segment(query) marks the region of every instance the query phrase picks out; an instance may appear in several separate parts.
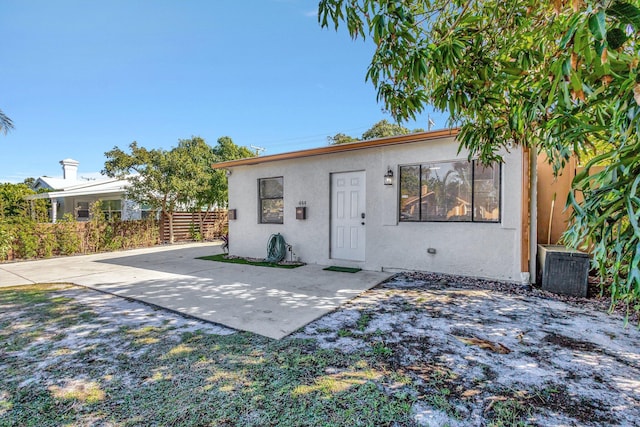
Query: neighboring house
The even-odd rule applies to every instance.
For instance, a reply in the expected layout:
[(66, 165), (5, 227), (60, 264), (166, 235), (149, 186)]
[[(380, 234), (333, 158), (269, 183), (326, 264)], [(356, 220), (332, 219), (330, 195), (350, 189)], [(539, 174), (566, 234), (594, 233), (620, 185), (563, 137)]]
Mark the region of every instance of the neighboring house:
[(50, 218), (53, 222), (67, 214), (71, 214), (77, 221), (85, 221), (89, 219), (91, 205), (97, 201), (101, 200), (101, 209), (107, 218), (120, 218), (124, 220), (145, 219), (149, 214), (154, 216), (155, 212), (140, 206), (134, 202), (128, 200), (124, 197), (128, 181), (110, 178), (86, 180), (77, 178), (78, 162), (72, 159), (65, 159), (60, 161), (63, 171), (63, 178), (40, 177), (34, 182), (33, 189), (37, 191), (43, 189), (50, 191), (33, 195), (27, 199), (49, 199), (51, 203)]
[(216, 163), (213, 168), (226, 169), (229, 180), (229, 250), (232, 255), (251, 257), (265, 257), (268, 238), (275, 233), (281, 233), (295, 255), (305, 262), (385, 271), (418, 270), (458, 274), (515, 281), (529, 281), (529, 271), (534, 271), (531, 233), (535, 233), (535, 220), (530, 221), (529, 152), (518, 147), (502, 152), (505, 162), (486, 167), (475, 161), (469, 162), (464, 151), (458, 152), (457, 130), (441, 130), (330, 146), (287, 153)]

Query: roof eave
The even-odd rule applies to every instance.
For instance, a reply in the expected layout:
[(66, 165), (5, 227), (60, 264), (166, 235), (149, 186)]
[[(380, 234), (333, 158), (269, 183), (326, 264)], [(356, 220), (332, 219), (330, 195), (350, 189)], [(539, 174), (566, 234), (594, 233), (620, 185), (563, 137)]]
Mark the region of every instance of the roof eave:
[(328, 146), (271, 155), (239, 159), (212, 164), (212, 169), (222, 169), (239, 166), (255, 165), (263, 163), (322, 155), (379, 147), (433, 140), (458, 135), (459, 129), (457, 128), (433, 131), (416, 133), (404, 135), (382, 138)]

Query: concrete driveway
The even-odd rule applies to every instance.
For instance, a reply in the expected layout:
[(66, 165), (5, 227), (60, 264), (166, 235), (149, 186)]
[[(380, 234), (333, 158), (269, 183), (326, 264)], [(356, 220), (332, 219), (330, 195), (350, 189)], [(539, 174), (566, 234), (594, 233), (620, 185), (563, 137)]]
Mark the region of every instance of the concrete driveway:
[(309, 265), (293, 269), (282, 269), (215, 262), (196, 259), (198, 257), (222, 253), (218, 243), (197, 243), (174, 246), (163, 246), (119, 252), (4, 264), (0, 264), (0, 286), (40, 283), (68, 282), (152, 304), (208, 321), (278, 339), (286, 336), (388, 278), (388, 273), (361, 271), (355, 274), (324, 271), (323, 266)]

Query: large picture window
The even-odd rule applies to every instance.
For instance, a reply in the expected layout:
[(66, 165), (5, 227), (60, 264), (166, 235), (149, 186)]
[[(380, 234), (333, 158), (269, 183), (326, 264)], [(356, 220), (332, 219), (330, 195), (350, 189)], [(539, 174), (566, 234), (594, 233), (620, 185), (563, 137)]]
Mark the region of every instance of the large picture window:
[(432, 221), (467, 222), (500, 222), (501, 165), (497, 163), (490, 166), (484, 166), (478, 161), (452, 161), (415, 165), (400, 166), (400, 221), (428, 222)]
[(259, 195), (259, 211), (260, 223), (273, 223), (282, 224), (283, 222), (284, 205), (283, 198), (283, 177), (277, 177), (273, 178), (258, 179)]

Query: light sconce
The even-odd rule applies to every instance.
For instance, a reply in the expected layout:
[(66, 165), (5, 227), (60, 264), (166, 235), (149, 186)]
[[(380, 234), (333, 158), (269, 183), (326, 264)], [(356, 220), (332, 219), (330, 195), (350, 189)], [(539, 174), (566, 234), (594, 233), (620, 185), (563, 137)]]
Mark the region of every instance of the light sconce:
[(393, 172), (390, 167), (387, 172), (384, 176), (384, 185), (393, 185)]

